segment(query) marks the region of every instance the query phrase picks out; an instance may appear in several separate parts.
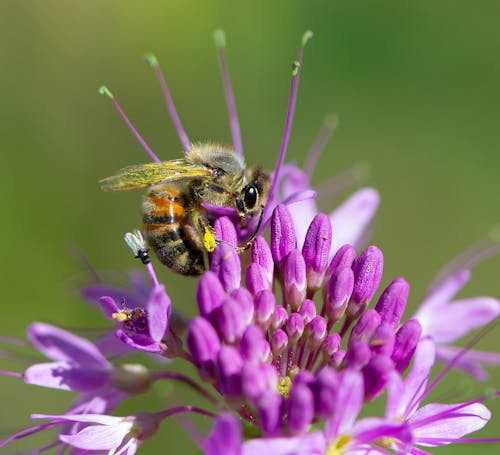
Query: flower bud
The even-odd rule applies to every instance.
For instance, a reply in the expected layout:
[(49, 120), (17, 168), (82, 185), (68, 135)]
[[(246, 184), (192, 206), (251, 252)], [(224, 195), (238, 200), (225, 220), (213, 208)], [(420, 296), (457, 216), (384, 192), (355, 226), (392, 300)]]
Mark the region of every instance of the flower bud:
[(369, 346), (366, 342), (362, 341), (356, 341), (349, 346), (344, 359), (343, 365), (348, 368), (360, 369), (370, 362), (371, 354)]
[(306, 269), (304, 259), (301, 253), (296, 250), (292, 250), (285, 258), (283, 262), (283, 280), (284, 296), (287, 304), (289, 304), (293, 311), (297, 311), (300, 306), (306, 297), (306, 287), (307, 283), (306, 278)]
[(416, 349), (422, 333), (422, 329), (420, 323), (415, 319), (409, 319), (400, 327), (396, 333), (394, 349), (391, 357), (394, 363), (396, 369), (400, 374), (406, 369)]
[(261, 266), (257, 263), (252, 262), (247, 268), (245, 274), (245, 279), (248, 290), (254, 295), (263, 290), (269, 290), (272, 284), (268, 281), (266, 270)]
[(353, 246), (349, 245), (343, 245), (335, 254), (332, 259), (329, 265), (327, 270), (326, 275), (327, 280), (329, 280), (332, 273), (345, 268), (351, 268), (354, 261), (356, 257), (356, 251)]
[(382, 355), (375, 355), (363, 369), (362, 371), (364, 379), (364, 396), (366, 401), (372, 401), (383, 391), (388, 381), (392, 371), (394, 371), (394, 365), (390, 357)]
[(323, 289), (323, 297), (326, 310), (326, 316), (331, 324), (335, 323), (342, 318), (347, 308), (348, 303), (353, 291), (354, 281), (354, 274), (351, 268), (344, 268), (342, 269), (338, 269), (331, 274), (328, 281)]
[(303, 318), (297, 313), (292, 313), (289, 317), (286, 326), (286, 330), (288, 335), (289, 343), (294, 344), (301, 338), (305, 328)]
[(318, 419), (326, 419), (333, 413), (337, 387), (338, 389), (338, 379), (336, 371), (332, 368), (326, 367), (321, 370), (317, 375), (316, 381), (313, 388), (314, 392), (315, 406), (315, 413)]
[(270, 248), (275, 263), (281, 265), (282, 261), (290, 252), (296, 248), (296, 237), (292, 218), (288, 209), (285, 205), (278, 205), (274, 210), (271, 220), (271, 235)]
[(322, 343), (325, 339), (327, 334), (327, 329), (326, 322), (324, 318), (319, 316), (316, 316), (309, 325), (309, 334), (308, 339), (310, 343), (312, 348), (315, 349), (319, 348)]
[(240, 354), (237, 349), (231, 346), (223, 345), (218, 353), (217, 362), (217, 367), (218, 383), (221, 389), (221, 393), (230, 397), (235, 398), (241, 396), (241, 373), (243, 366), (243, 361)]
[(265, 338), (263, 333), (260, 328), (254, 325), (250, 325), (245, 331), (240, 342), (240, 352), (243, 359), (248, 362), (253, 363), (265, 362), (270, 352), (269, 344)]
[(370, 246), (362, 252), (360, 256), (355, 261), (352, 268), (354, 273), (354, 286), (351, 301), (348, 306), (346, 314), (350, 319), (354, 320), (358, 318), (366, 308), (369, 302), (375, 293), (380, 283), (383, 269), (383, 254), (376, 246)]
[(218, 330), (222, 338), (227, 343), (232, 344), (240, 339), (246, 327), (246, 315), (242, 314), (240, 306), (238, 302), (230, 297), (224, 300), (222, 305), (214, 311), (214, 320), (217, 325)]
[(301, 434), (307, 431), (312, 422), (314, 415), (314, 397), (312, 392), (307, 385), (293, 382), (289, 397), (287, 401), (287, 427), (292, 434)]
[(219, 307), (226, 296), (226, 294), (222, 285), (216, 274), (211, 271), (203, 273), (198, 282), (196, 298), (201, 316), (208, 317), (215, 308)]
[(278, 433), (281, 425), (283, 410), (283, 397), (278, 393), (270, 390), (266, 390), (262, 394), (256, 401), (255, 406), (257, 411), (258, 419), (262, 433), (266, 436), (272, 436)]
[(313, 319), (316, 317), (316, 308), (315, 304), (312, 300), (308, 299), (307, 299), (302, 302), (302, 303), (298, 312), (302, 317), (304, 321), (304, 322), (307, 326), (311, 321)]
[(245, 288), (241, 287), (233, 290), (230, 295), (230, 297), (239, 303), (239, 307), (241, 312), (241, 316), (244, 322), (245, 326), (249, 325), (253, 320), (254, 316), (254, 305), (252, 296), (249, 291)]
[(241, 283), (241, 265), (239, 257), (233, 246), (223, 243), (217, 246), (211, 257), (211, 269), (218, 277), (226, 292), (230, 292), (234, 289), (240, 287)]
[(375, 332), (380, 323), (381, 319), (380, 315), (373, 309), (369, 309), (361, 316), (353, 328), (350, 335), (348, 345), (361, 341), (368, 343)]
[(188, 349), (191, 354), (194, 363), (199, 368), (202, 379), (207, 380), (214, 377), (214, 372), (215, 362), (218, 353), (221, 347), (219, 337), (217, 333), (209, 321), (202, 317), (197, 317), (193, 319), (188, 328), (186, 341)]
[(382, 322), (376, 329), (370, 340), (370, 347), (372, 351), (372, 354), (388, 356), (389, 358), (392, 355), (395, 343), (395, 335), (394, 330), (390, 324)]
[(330, 220), (326, 214), (320, 213), (312, 221), (306, 234), (302, 251), (306, 266), (307, 286), (309, 290), (314, 291), (318, 290), (322, 285), (325, 272), (327, 268), (332, 239), (332, 232)]
[(288, 314), (286, 310), (283, 306), (279, 305), (275, 306), (272, 318), (272, 323), (271, 325), (273, 329), (277, 329), (283, 327), (286, 323), (288, 319)]
[(274, 293), (268, 290), (263, 290), (256, 294), (254, 302), (255, 314), (255, 321), (262, 329), (267, 330), (271, 324), (276, 305), (275, 304), (275, 298)]
[(278, 386), (278, 376), (275, 368), (268, 364), (253, 364), (245, 363), (242, 370), (241, 379), (242, 390), (244, 395), (246, 396), (251, 403), (255, 403), (258, 398), (266, 391), (272, 390), (276, 390)]
[(383, 292), (379, 299), (375, 308), (382, 318), (382, 322), (388, 323), (394, 329), (398, 326), (401, 318), (404, 312), (409, 293), (409, 284), (402, 278), (397, 278), (391, 282)]
[(288, 337), (286, 333), (281, 329), (276, 329), (272, 334), (270, 339), (270, 343), (272, 352), (274, 359), (281, 355), (288, 345)]
[(227, 216), (223, 216), (216, 219), (213, 226), (214, 228), (214, 235), (217, 240), (230, 246), (234, 248), (238, 247), (238, 238), (236, 230), (234, 224)]
[(251, 261), (258, 264), (265, 270), (267, 279), (270, 284), (273, 280), (274, 270), (274, 263), (272, 254), (269, 246), (265, 239), (261, 236), (257, 236), (254, 240), (252, 244), (251, 251)]

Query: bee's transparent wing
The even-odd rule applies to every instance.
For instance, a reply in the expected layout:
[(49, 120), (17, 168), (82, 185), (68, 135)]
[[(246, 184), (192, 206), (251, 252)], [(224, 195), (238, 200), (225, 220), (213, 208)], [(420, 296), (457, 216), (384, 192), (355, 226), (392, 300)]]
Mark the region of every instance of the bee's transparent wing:
[(104, 191), (124, 191), (142, 188), (159, 183), (189, 179), (207, 177), (213, 174), (213, 169), (203, 165), (193, 163), (185, 159), (178, 159), (156, 163), (150, 163), (130, 166), (122, 169), (115, 175), (104, 179), (100, 181), (101, 187)]

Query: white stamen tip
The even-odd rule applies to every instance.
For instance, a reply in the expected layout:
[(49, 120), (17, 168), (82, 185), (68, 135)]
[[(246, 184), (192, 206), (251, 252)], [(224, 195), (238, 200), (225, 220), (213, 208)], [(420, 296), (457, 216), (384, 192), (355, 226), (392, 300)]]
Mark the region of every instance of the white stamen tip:
[(100, 95), (104, 95), (112, 99), (114, 98), (112, 93), (111, 92), (107, 87), (103, 85), (98, 90), (98, 91)]
[(307, 43), (313, 36), (313, 32), (309, 30), (303, 34), (302, 41), (302, 47), (304, 47)]
[(147, 248), (141, 232), (136, 229), (132, 232), (127, 232), (124, 237), (126, 243), (135, 255), (133, 256), (138, 256), (140, 251), (145, 251)]
[(144, 57), (147, 63), (152, 67), (159, 66), (158, 61), (155, 55), (151, 53), (147, 53)]
[(300, 67), (301, 66), (299, 61), (294, 61), (292, 65), (292, 77), (293, 77), (297, 76), (299, 71)]
[(225, 32), (223, 30), (219, 29), (214, 31), (214, 38), (215, 44), (217, 48), (225, 48), (226, 46)]
[(325, 116), (323, 123), (324, 127), (330, 130), (334, 130), (338, 127), (339, 119), (337, 115), (333, 113), (330, 113)]

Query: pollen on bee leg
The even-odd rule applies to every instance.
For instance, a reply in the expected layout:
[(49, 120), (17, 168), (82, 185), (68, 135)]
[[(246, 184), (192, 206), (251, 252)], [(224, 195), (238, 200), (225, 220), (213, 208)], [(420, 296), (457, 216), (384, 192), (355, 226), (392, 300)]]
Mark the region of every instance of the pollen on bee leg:
[(126, 243), (132, 251), (134, 255), (134, 257), (140, 259), (145, 266), (147, 272), (152, 282), (153, 286), (159, 286), (159, 283), (156, 274), (152, 265), (148, 250), (142, 234), (139, 230), (136, 229), (132, 232), (127, 232), (124, 237)]

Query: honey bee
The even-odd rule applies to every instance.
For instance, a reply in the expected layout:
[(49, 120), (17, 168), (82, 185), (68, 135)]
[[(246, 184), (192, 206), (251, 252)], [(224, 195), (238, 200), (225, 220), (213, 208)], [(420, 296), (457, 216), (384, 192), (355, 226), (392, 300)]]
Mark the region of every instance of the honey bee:
[[(167, 161), (129, 166), (119, 171), (116, 175), (101, 180), (101, 188), (106, 191), (124, 191), (147, 187), (148, 191), (142, 205), (144, 232), (147, 242), (162, 263), (174, 271), (184, 275), (199, 275), (205, 270), (206, 254), (214, 251), (217, 242), (209, 218), (209, 214), (204, 204), (235, 209), (238, 214), (241, 228), (246, 227), (248, 219), (260, 213), (259, 226), (270, 187), (270, 176), (259, 167), (246, 168), (242, 158), (232, 150), (223, 146), (214, 144), (193, 145), (184, 158)], [(249, 239), (251, 242), (259, 227)]]

